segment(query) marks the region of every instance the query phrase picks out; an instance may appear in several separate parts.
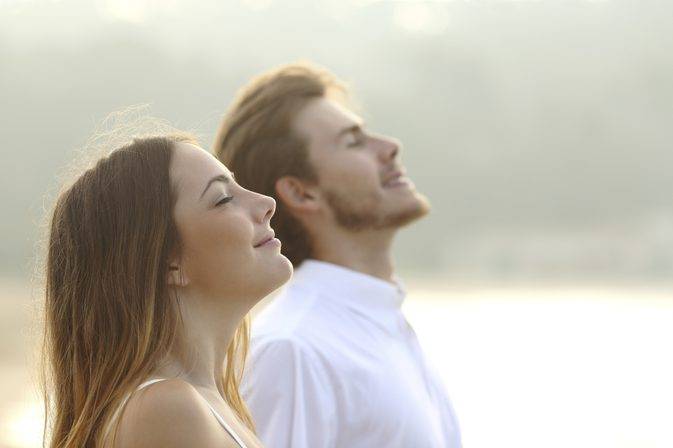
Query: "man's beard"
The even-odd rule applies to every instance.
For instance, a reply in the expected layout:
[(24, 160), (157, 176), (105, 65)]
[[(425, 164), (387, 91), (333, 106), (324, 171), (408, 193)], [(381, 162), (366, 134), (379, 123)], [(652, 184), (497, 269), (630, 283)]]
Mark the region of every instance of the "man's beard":
[(400, 228), (426, 215), (430, 209), (429, 201), (423, 196), (416, 193), (416, 200), (413, 206), (387, 213), (382, 212), (378, 206), (379, 202), (375, 197), (357, 204), (346, 195), (332, 191), (325, 191), (324, 194), (337, 222), (341, 227), (353, 231), (393, 229)]

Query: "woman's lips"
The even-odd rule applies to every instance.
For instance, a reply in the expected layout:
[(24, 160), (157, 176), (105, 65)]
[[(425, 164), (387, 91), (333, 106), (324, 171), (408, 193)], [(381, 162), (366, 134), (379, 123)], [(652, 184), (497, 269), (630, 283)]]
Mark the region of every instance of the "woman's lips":
[(255, 248), (260, 247), (266, 244), (270, 241), (275, 238), (275, 233), (272, 229), (270, 232), (268, 232), (262, 237), (258, 240), (259, 241), (252, 246)]
[(274, 237), (271, 238), (265, 241), (260, 244), (255, 246), (255, 248), (272, 247), (278, 247), (282, 246), (280, 240)]
[(271, 246), (280, 246), (280, 240), (278, 240), (275, 236), (275, 232), (271, 231), (271, 232), (267, 234), (256, 244), (252, 247), (257, 248)]

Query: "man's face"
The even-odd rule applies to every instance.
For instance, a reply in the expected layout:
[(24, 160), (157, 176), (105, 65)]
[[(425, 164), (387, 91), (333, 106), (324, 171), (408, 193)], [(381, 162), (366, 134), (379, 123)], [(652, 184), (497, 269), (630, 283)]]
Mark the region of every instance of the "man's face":
[(293, 124), (294, 130), (308, 140), (310, 162), (316, 171), (322, 200), (331, 211), (337, 224), (351, 230), (389, 229), (400, 227), (426, 214), (429, 210), (429, 204), (426, 198), (416, 191), (414, 184), (406, 177), (404, 169), (399, 160), (400, 143), (393, 139), (368, 132), (359, 117), (335, 101), (328, 98), (317, 98), (306, 105), (297, 116)]

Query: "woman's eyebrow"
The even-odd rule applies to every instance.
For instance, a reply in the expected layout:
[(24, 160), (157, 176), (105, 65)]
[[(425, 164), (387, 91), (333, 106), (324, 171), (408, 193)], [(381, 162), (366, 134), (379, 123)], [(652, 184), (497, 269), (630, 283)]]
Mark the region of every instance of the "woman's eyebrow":
[(200, 199), (201, 199), (211, 185), (215, 182), (222, 182), (226, 184), (228, 184), (230, 181), (229, 177), (223, 174), (222, 174), (215, 176), (209, 180), (199, 198)]

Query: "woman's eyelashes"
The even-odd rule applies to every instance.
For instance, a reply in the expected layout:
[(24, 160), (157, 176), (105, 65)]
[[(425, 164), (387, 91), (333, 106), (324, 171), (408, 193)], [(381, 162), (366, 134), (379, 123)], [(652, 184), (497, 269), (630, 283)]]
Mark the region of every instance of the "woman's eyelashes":
[(216, 207), (219, 206), (223, 205), (229, 202), (233, 199), (233, 196), (228, 196), (221, 199), (217, 202), (215, 204)]

